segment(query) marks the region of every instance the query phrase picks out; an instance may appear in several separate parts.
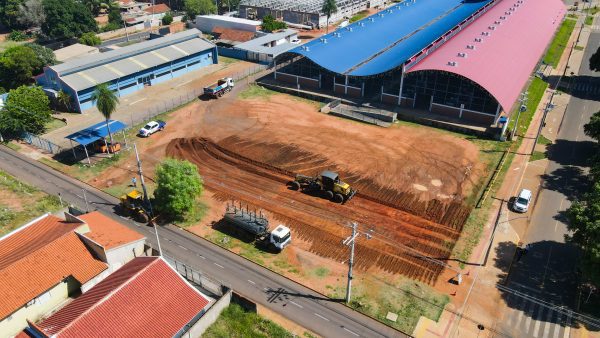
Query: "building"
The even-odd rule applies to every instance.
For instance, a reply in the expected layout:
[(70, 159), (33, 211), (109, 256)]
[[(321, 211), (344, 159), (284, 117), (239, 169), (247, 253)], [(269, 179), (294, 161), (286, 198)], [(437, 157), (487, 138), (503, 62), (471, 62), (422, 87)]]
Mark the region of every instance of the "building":
[(31, 323), (23, 336), (44, 337), (186, 337), (199, 337), (203, 332), (201, 325), (196, 325), (214, 301), (199, 291), (185, 280), (164, 260), (158, 257), (139, 257), (130, 262), (88, 291), (47, 318), (36, 324)]
[(54, 53), (58, 62), (66, 62), (71, 59), (79, 57), (84, 57), (93, 54), (99, 53), (99, 49), (97, 47), (89, 46), (83, 44), (75, 43), (75, 44), (59, 49), (55, 50)]
[(291, 29), (285, 29), (279, 32), (262, 34), (261, 35), (249, 41), (234, 45), (235, 50), (243, 51), (245, 53), (245, 57), (240, 57), (243, 59), (256, 62), (265, 63), (270, 63), (273, 59), (275, 57), (298, 46), (290, 41), (298, 40), (298, 31)]
[[(327, 24), (327, 17), (322, 11), (323, 1), (309, 0), (242, 0), (239, 5), (239, 17), (252, 20), (262, 20), (266, 15), (270, 15), (279, 20), (292, 24), (309, 26), (315, 28), (324, 28)], [(385, 0), (337, 0), (337, 5), (338, 11), (332, 14), (329, 20), (329, 25), (342, 20), (345, 18), (350, 18), (355, 14), (366, 9), (383, 7), (385, 4)]]
[(198, 15), (195, 20), (195, 24), (196, 28), (203, 32), (212, 34), (217, 27), (224, 29), (228, 29), (251, 32), (256, 33), (259, 29), (262, 21), (244, 19), (235, 17), (218, 15)]
[(450, 118), (488, 126), (495, 123), (502, 112), (510, 113), (565, 15), (565, 5), (559, 0), (485, 0), (473, 1), (451, 0), (441, 2), (433, 0), (418, 0), (396, 4), (386, 10), (298, 47), (278, 57), (276, 61), (279, 66), (273, 75), (277, 82), (289, 83), (298, 88), (311, 88), (329, 92), (340, 98), (357, 98), (424, 110)]
[(145, 12), (149, 19), (154, 20), (162, 20), (162, 19), (166, 14), (171, 12), (171, 9), (165, 4), (159, 4), (152, 6), (148, 7), (143, 10)]
[(111, 89), (121, 97), (152, 85), (178, 77), (191, 71), (217, 63), (218, 59), (216, 46), (202, 38), (201, 32), (196, 29), (192, 29), (171, 35), (127, 46), (119, 49), (70, 60), (61, 64), (45, 68), (43, 74), (37, 78), (37, 82), (45, 89), (51, 91), (63, 90), (69, 94), (73, 100), (72, 105), (79, 112), (93, 107), (92, 93), (98, 84), (107, 83)]
[(70, 297), (90, 289), (112, 272), (137, 255), (143, 255), (145, 238), (141, 235), (96, 212), (81, 217), (65, 214), (65, 219), (47, 214), (0, 238), (0, 300), (0, 333), (9, 336), (14, 335), (27, 326), (27, 320), (35, 321), (48, 312), (63, 304)]

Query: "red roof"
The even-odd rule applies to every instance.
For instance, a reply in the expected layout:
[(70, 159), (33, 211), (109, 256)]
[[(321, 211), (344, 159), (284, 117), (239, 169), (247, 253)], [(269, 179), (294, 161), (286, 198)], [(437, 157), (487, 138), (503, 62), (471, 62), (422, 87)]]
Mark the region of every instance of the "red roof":
[(128, 263), (88, 291), (37, 325), (38, 329), (47, 336), (67, 337), (171, 337), (182, 329), (196, 316), (202, 312), (209, 303), (208, 299), (184, 280), (180, 275), (160, 257), (138, 257)]
[(156, 4), (158, 5), (151, 6), (144, 9), (145, 12), (149, 14), (158, 14), (170, 12), (172, 10), (165, 4)]
[(226, 28), (220, 27), (218, 26), (213, 29), (212, 33), (218, 36), (219, 39), (223, 40), (239, 42), (246, 42), (252, 40), (255, 36), (255, 32), (246, 31)]
[(97, 211), (95, 211), (90, 213), (79, 216), (78, 218), (87, 223), (91, 231), (84, 234), (84, 236), (99, 244), (107, 250), (108, 250), (146, 238), (141, 234), (132, 230), (104, 215)]
[[(461, 75), (474, 81), (487, 90), (500, 104), (505, 111), (509, 111), (518, 98), (528, 79), (560, 24), (566, 12), (565, 4), (560, 0), (503, 0), (497, 4), (475, 21), (408, 71), (412, 72), (424, 70), (441, 70)], [(460, 57), (457, 53), (465, 53), (467, 57)], [(457, 62), (456, 66), (451, 66), (448, 62)], [(467, 45), (472, 45), (475, 49), (469, 49)], [(475, 42), (480, 38), (483, 42)]]

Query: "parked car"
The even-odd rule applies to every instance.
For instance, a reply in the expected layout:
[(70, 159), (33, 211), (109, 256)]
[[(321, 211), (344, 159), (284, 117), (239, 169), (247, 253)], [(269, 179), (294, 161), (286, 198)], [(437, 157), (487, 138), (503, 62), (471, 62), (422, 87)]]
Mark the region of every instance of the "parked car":
[(531, 191), (526, 189), (522, 189), (519, 194), (516, 198), (514, 203), (513, 205), (513, 209), (518, 212), (527, 212), (532, 198), (532, 193)]
[(300, 44), (303, 42), (299, 39), (296, 38), (289, 41), (291, 42), (289, 43), (294, 44)]
[(151, 121), (146, 124), (142, 129), (140, 129), (138, 134), (143, 137), (147, 137), (156, 132), (161, 131), (165, 128), (166, 124), (166, 122), (159, 120), (155, 121)]

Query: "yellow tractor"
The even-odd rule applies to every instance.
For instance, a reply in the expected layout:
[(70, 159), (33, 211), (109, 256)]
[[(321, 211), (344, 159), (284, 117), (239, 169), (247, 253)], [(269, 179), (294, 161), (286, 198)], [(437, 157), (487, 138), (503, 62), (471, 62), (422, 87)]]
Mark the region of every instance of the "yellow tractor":
[(131, 217), (135, 220), (141, 223), (149, 223), (150, 219), (149, 215), (145, 206), (144, 198), (142, 193), (134, 189), (128, 193), (121, 196), (120, 199), (120, 205), (124, 210), (128, 212)]
[(355, 195), (357, 191), (351, 188), (349, 184), (341, 181), (338, 174), (327, 170), (320, 173), (320, 175), (315, 177), (296, 174), (295, 180), (288, 183), (291, 188), (295, 190), (300, 190), (307, 192), (318, 192), (322, 193), (324, 197), (337, 203), (344, 203), (350, 200)]

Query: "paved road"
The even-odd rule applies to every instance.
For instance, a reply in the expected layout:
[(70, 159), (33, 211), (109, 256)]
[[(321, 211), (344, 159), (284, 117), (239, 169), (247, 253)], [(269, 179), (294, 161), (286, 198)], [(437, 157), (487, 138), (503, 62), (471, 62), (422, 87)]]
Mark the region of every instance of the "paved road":
[(125, 36), (108, 40), (103, 41), (98, 47), (100, 48), (125, 42), (130, 41), (137, 41), (149, 38), (150, 36), (150, 32), (143, 32), (135, 33), (135, 31), (133, 28), (129, 28), (131, 32), (128, 31), (128, 36)]
[[(201, 238), (173, 226), (159, 227), (159, 232), (163, 254), (172, 257), (196, 270), (206, 273), (230, 286), (238, 293), (272, 310), (325, 337), (406, 337), (406, 335), (331, 300), (325, 299), (317, 293), (223, 249)], [(114, 212), (117, 199), (58, 172), (40, 163), (15, 152), (4, 146), (0, 146), (0, 168), (14, 176), (53, 195), (61, 194), (64, 201), (82, 206), (83, 189), (86, 189), (86, 195), (92, 209), (96, 209), (145, 235), (149, 244), (156, 247), (154, 229), (117, 216)]]
[(568, 232), (565, 222), (564, 212), (575, 198), (588, 186), (585, 176), (588, 156), (593, 150), (593, 141), (583, 133), (583, 125), (588, 122), (591, 115), (600, 110), (600, 77), (590, 70), (587, 61), (600, 44), (600, 33), (594, 31), (590, 36), (581, 67), (573, 76), (569, 91), (573, 95), (568, 105), (555, 143), (551, 148), (549, 155), (549, 163), (543, 178), (543, 183), (533, 211), (527, 233), (523, 239), (523, 243), (531, 245), (530, 252), (513, 265), (508, 281), (508, 286), (529, 296), (550, 303), (545, 306), (532, 299), (526, 299), (507, 293), (505, 299), (509, 308), (501, 322), (501, 331), (515, 337), (568, 337), (572, 319), (557, 307), (572, 308), (575, 304), (577, 280), (576, 267), (578, 252), (574, 247), (565, 243), (565, 236)]

